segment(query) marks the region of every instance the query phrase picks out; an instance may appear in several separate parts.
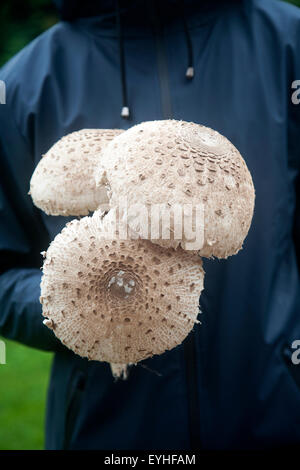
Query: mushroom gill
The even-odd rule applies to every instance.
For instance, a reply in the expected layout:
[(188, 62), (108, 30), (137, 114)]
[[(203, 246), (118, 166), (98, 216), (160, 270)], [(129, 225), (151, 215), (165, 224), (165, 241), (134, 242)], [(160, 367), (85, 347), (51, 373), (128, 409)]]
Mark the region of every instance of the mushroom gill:
[(97, 162), (101, 159), (101, 153), (107, 144), (123, 131), (116, 129), (84, 129), (67, 135), (54, 144), (39, 162), (32, 176), (30, 183), (30, 194), (35, 205), (50, 215), (71, 215), (75, 216), (86, 215), (100, 207), (105, 208), (108, 202), (106, 187), (95, 187), (94, 173)]
[(117, 230), (116, 236), (108, 236), (115, 212), (111, 210), (105, 217), (97, 211), (93, 216), (70, 222), (52, 242), (45, 256), (41, 286), (41, 301), (46, 324), (65, 345), (79, 355), (94, 360), (104, 361), (114, 364), (113, 369), (123, 371), (126, 364), (134, 363), (173, 348), (182, 342), (192, 329), (196, 321), (199, 310), (199, 296), (203, 288), (204, 273), (202, 267), (202, 261), (198, 255), (179, 249), (175, 252), (173, 248), (165, 249), (146, 240), (121, 240)]

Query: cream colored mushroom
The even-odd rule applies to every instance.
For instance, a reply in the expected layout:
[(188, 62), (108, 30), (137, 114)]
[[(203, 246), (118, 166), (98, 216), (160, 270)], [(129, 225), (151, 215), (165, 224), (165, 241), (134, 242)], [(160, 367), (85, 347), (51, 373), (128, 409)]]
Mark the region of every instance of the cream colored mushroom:
[(129, 365), (127, 364), (118, 364), (110, 363), (110, 366), (112, 374), (115, 378), (121, 378), (125, 380), (128, 378), (129, 370)]
[(113, 223), (115, 211), (111, 211), (104, 217), (97, 211), (93, 216), (70, 222), (54, 240), (46, 253), (41, 284), (41, 301), (46, 324), (65, 345), (81, 356), (94, 360), (104, 361), (115, 364), (114, 369), (124, 370), (124, 365), (134, 363), (173, 348), (184, 340), (197, 321), (199, 296), (203, 288), (204, 273), (200, 256), (180, 249), (165, 249), (146, 240), (120, 240), (120, 235), (109, 237), (109, 230)]
[[(238, 252), (241, 248), (250, 226), (253, 214), (255, 193), (251, 176), (243, 159), (238, 151), (228, 139), (212, 129), (189, 122), (171, 120), (147, 122), (134, 126), (118, 137), (106, 147), (96, 172), (97, 185), (109, 187), (110, 207), (117, 207), (125, 201), (129, 208), (141, 203), (145, 205), (149, 213), (152, 206), (164, 204), (161, 219), (171, 218), (171, 230), (169, 240), (160, 233), (156, 239), (151, 233), (153, 218), (149, 217), (148, 222), (143, 224), (142, 238), (147, 238), (165, 247), (176, 247), (180, 245), (185, 249), (198, 249), (200, 256), (225, 258)], [(191, 207), (193, 211), (189, 221), (192, 229), (188, 235), (184, 225), (179, 233), (174, 211), (179, 205), (184, 213), (184, 207)], [(132, 234), (141, 235), (140, 214), (127, 219)], [(192, 232), (201, 243), (200, 247), (190, 242)], [(198, 212), (198, 225), (195, 217)]]
[(96, 164), (102, 151), (109, 142), (123, 131), (115, 129), (110, 130), (98, 129), (84, 129), (67, 135), (54, 144), (39, 162), (32, 176), (30, 184), (30, 194), (35, 205), (50, 215), (71, 215), (76, 216), (85, 215), (99, 207), (106, 207), (108, 202), (106, 189), (102, 186), (95, 187), (94, 172)]

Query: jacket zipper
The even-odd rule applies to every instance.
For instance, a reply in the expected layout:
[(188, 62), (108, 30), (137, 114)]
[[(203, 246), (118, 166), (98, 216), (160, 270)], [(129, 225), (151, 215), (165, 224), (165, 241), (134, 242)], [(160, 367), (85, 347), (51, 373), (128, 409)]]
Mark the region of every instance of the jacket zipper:
[(165, 51), (163, 43), (163, 33), (161, 24), (159, 18), (159, 6), (156, 0), (155, 2), (152, 3), (152, 15), (154, 30), (154, 35), (156, 50), (157, 59), (158, 73), (160, 85), (161, 95), (162, 113), (163, 119), (172, 119), (173, 115), (172, 110), (168, 74), (168, 68), (167, 64)]
[(79, 372), (77, 369), (74, 371), (74, 375), (71, 379), (69, 395), (67, 402), (66, 410), (65, 425), (64, 440), (63, 449), (68, 450), (70, 446), (79, 410), (82, 403), (82, 399), (85, 388), (86, 380), (86, 375), (80, 370)]
[[(183, 345), (186, 368), (188, 403), (189, 420), (190, 444), (191, 449), (200, 449), (200, 435), (199, 410), (200, 412), (196, 370), (196, 354), (195, 333), (191, 332), (187, 339), (185, 340)], [(157, 58), (158, 73), (160, 85), (162, 110), (163, 119), (172, 119), (173, 117), (169, 84), (168, 68), (163, 40), (163, 31), (160, 20), (159, 9), (159, 1), (149, 1), (149, 11), (152, 18)]]

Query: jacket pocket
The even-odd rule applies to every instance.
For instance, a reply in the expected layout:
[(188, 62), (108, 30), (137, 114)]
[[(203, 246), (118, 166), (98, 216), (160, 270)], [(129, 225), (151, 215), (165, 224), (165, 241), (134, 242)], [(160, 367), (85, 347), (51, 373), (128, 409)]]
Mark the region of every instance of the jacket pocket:
[(292, 348), (289, 344), (285, 344), (282, 349), (282, 355), (283, 359), (292, 378), (300, 391), (300, 364), (296, 363), (294, 359), (294, 356), (300, 356), (300, 353), (297, 354), (297, 350)]
[(67, 401), (65, 420), (64, 445), (63, 447), (65, 450), (69, 449), (74, 430), (75, 425), (78, 417), (81, 404), (86, 384), (86, 375), (81, 371), (75, 370), (71, 377), (69, 391)]

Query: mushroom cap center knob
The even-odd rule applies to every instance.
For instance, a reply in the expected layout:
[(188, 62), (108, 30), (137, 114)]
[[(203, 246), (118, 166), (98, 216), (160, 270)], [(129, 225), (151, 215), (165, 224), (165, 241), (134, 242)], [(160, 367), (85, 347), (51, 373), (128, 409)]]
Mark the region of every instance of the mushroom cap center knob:
[(116, 297), (120, 299), (124, 299), (128, 298), (134, 294), (136, 282), (135, 281), (130, 273), (126, 273), (121, 270), (111, 277), (108, 283), (108, 288), (112, 296)]

